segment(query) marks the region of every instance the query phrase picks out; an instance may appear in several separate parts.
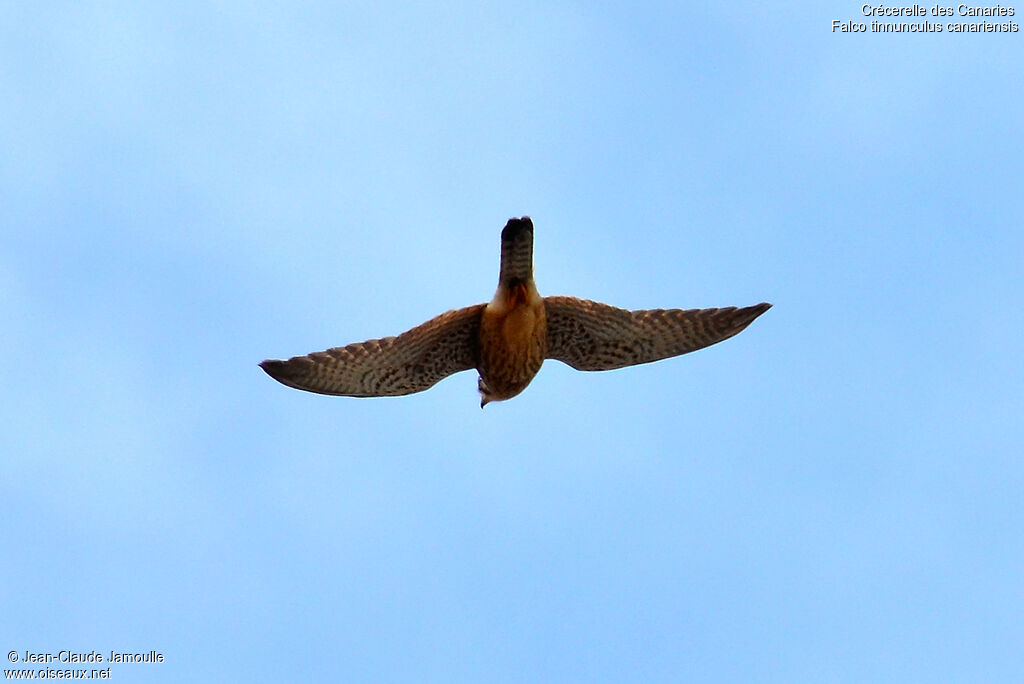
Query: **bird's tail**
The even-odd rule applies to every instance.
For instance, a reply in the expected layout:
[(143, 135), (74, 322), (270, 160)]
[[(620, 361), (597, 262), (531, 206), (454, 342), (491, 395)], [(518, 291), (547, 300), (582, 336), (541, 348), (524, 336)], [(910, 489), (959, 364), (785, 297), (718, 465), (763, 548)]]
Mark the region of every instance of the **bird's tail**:
[(533, 277), (533, 225), (530, 217), (510, 218), (501, 234), (501, 262), (499, 280), (499, 284), (508, 287), (531, 281)]

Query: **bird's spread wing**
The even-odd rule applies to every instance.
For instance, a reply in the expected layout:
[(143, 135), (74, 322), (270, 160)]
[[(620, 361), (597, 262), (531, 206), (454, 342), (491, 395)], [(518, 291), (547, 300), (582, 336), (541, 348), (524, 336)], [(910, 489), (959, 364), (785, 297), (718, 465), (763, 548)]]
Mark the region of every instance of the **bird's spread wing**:
[(597, 302), (562, 296), (544, 297), (548, 331), (548, 357), (562, 361), (576, 369), (588, 371), (608, 370), (651, 362), (697, 350), (724, 340), (740, 332), (772, 305), (766, 303), (740, 308), (733, 307), (683, 310), (677, 309), (663, 309), (628, 311)]
[(259, 364), (271, 377), (290, 387), (324, 394), (363, 397), (404, 395), (426, 390), (448, 375), (475, 367), (480, 315), (485, 305), (478, 305), (449, 311), (398, 336), (368, 341), (292, 358), (286, 361), (268, 360)]

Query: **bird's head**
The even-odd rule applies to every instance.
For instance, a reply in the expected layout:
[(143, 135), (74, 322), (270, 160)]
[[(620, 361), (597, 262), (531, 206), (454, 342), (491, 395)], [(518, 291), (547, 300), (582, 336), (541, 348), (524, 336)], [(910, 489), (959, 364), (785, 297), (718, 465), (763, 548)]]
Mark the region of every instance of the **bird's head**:
[(481, 396), (481, 401), (480, 406), (482, 408), (492, 401), (498, 400), (491, 394), (490, 390), (481, 376), (478, 380), (478, 390)]

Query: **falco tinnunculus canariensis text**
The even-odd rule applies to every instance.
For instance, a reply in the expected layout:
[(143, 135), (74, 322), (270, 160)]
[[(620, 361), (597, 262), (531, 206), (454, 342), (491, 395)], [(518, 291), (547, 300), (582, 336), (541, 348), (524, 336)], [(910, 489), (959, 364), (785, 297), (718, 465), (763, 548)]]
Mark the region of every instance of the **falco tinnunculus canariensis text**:
[(396, 337), (388, 337), (291, 358), (287, 361), (267, 360), (259, 365), (272, 377), (290, 387), (324, 394), (363, 397), (404, 395), (426, 390), (450, 374), (474, 368), (478, 370), (481, 405), (514, 397), (526, 388), (546, 359), (557, 359), (580, 371), (607, 370), (651, 362), (697, 350), (736, 335), (771, 306), (768, 302), (744, 308), (625, 310), (592, 301), (563, 296), (540, 297), (533, 278), (533, 224), (529, 217), (509, 220), (502, 232), (499, 284), (491, 302), (448, 311)]

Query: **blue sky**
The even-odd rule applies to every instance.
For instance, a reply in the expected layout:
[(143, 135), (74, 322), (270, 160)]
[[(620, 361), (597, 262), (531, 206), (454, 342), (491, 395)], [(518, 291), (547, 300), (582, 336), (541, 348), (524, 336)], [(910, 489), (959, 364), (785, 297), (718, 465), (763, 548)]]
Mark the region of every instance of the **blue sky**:
[[(477, 4), (73, 3), (4, 5), (0, 51), (0, 288), (2, 532), (0, 646), (19, 652), (162, 652), (166, 663), (111, 666), (118, 681), (905, 681), (1010, 681), (1024, 679), (1024, 460), (1022, 332), (1024, 54), (1020, 34), (841, 35), (830, 22), (859, 18), (859, 3), (726, 3), (722, 5), (566, 3)], [(444, 310), (489, 300), (497, 279), (499, 232), (508, 217), (530, 214), (536, 223), (536, 275), (542, 294), (572, 294), (630, 308), (776, 305), (739, 337), (689, 356), (610, 373), (580, 373), (552, 361), (520, 397), (479, 410), (474, 373), (458, 374), (419, 396), (361, 401), (295, 392), (268, 379), (256, 363), (400, 332)]]

